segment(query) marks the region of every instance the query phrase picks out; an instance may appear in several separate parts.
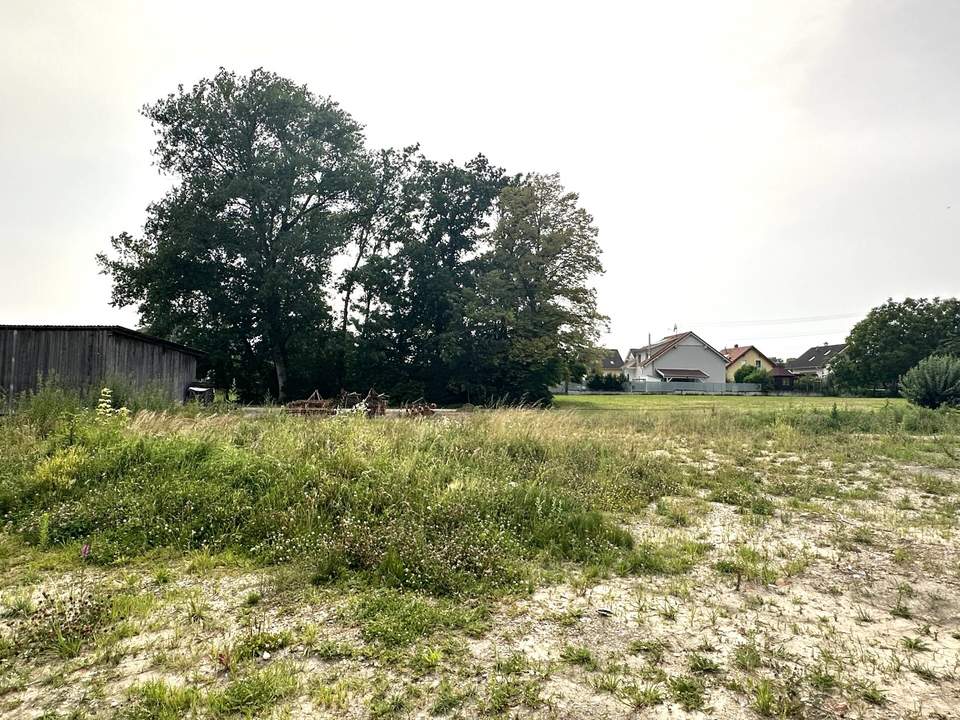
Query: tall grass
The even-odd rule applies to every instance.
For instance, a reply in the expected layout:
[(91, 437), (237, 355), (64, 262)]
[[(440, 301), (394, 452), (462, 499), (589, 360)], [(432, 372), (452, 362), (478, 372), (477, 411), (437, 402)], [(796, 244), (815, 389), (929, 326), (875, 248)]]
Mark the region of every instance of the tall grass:
[(106, 563), (159, 548), (231, 550), (270, 562), (301, 562), (310, 565), (318, 581), (357, 576), (384, 585), (446, 595), (486, 588), (509, 587), (523, 580), (525, 562), (535, 557), (580, 562), (616, 557), (632, 547), (632, 538), (605, 513), (641, 507), (670, 483), (671, 469), (657, 461), (629, 458), (613, 444), (524, 432), (524, 420), (538, 414), (531, 410), (478, 415), (462, 423), (337, 418), (323, 421), (279, 416), (265, 419), (213, 418), (190, 419), (143, 413), (133, 422), (81, 413), (62, 419), (47, 437), (40, 439), (15, 469), (0, 476), (0, 513), (30, 540), (53, 544), (92, 540), (94, 559)]
[(39, 395), (16, 416), (0, 421), (0, 519), (32, 542), (45, 545), (90, 541), (93, 561), (110, 563), (157, 549), (229, 551), (266, 562), (304, 564), (317, 582), (358, 581), (444, 596), (515, 587), (524, 582), (532, 560), (581, 563), (630, 563), (634, 539), (616, 520), (664, 496), (684, 493), (689, 482), (708, 491), (709, 498), (761, 515), (773, 511), (749, 473), (728, 469), (708, 478), (673, 459), (648, 452), (676, 436), (737, 445), (747, 437), (797, 451), (816, 445), (824, 434), (878, 433), (895, 439), (911, 432), (943, 432), (958, 427), (956, 415), (893, 405), (873, 411), (786, 408), (767, 413), (624, 414), (513, 410), (474, 413), (457, 420), (435, 419), (300, 418), (276, 414), (248, 420), (238, 415), (191, 416), (142, 411), (132, 419), (99, 416), (58, 396)]

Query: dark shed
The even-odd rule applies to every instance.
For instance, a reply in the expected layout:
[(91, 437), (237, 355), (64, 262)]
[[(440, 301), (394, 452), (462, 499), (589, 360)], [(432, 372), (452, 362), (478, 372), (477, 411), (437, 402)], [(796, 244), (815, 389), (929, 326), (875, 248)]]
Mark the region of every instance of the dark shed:
[(56, 377), (60, 384), (86, 394), (98, 392), (101, 387), (120, 382), (132, 390), (162, 391), (173, 401), (183, 400), (186, 386), (196, 378), (197, 361), (205, 355), (202, 351), (125, 328), (114, 326), (0, 325), (0, 388), (9, 400), (24, 391), (36, 388), (38, 378)]

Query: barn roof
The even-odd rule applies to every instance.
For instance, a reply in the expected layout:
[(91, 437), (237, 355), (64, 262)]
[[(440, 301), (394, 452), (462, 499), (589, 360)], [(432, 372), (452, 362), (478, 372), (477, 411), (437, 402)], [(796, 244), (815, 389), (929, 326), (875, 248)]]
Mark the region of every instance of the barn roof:
[(180, 352), (198, 357), (205, 357), (207, 353), (185, 345), (120, 326), (102, 325), (82, 325), (18, 324), (4, 325), (0, 324), (0, 330), (61, 331), (70, 331), (75, 330), (80, 331), (101, 330), (125, 336), (145, 342), (160, 345)]

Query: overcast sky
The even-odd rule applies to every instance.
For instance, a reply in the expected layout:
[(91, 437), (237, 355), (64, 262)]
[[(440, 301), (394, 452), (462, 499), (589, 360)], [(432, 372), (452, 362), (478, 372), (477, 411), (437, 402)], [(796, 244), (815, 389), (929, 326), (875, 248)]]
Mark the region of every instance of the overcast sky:
[(110, 235), (142, 227), (145, 206), (168, 186), (151, 165), (152, 134), (139, 106), (224, 67), (244, 72), (261, 65), (332, 97), (364, 124), (370, 146), (400, 146), (419, 141), (430, 157), (462, 161), (480, 151), (510, 171), (557, 172), (597, 220), (607, 273), (597, 281), (601, 310), (612, 318), (607, 343), (623, 350), (678, 329), (693, 329), (714, 345), (756, 343), (769, 355), (794, 356), (812, 344), (841, 341), (857, 318), (888, 297), (958, 295), (960, 277), (960, 2), (809, 2), (624, 3), (444, 2), (73, 2), (4, 0), (0, 39), (0, 323), (136, 323), (136, 312), (109, 307), (109, 279), (98, 275), (93, 255), (107, 249)]

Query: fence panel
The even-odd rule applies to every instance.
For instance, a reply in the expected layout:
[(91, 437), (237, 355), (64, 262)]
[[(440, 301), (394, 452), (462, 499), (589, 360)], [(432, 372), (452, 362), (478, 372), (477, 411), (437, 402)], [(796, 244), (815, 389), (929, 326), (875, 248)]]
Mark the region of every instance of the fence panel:
[[(705, 382), (691, 383), (628, 381), (624, 386), (624, 392), (647, 394), (752, 394), (761, 392), (761, 385), (752, 383), (715, 383)], [(612, 391), (594, 391), (581, 384), (570, 383), (568, 387), (560, 386), (549, 388), (555, 394), (618, 394)]]

